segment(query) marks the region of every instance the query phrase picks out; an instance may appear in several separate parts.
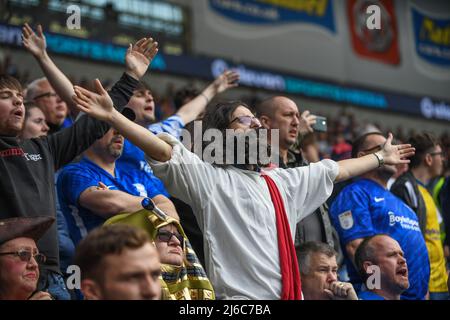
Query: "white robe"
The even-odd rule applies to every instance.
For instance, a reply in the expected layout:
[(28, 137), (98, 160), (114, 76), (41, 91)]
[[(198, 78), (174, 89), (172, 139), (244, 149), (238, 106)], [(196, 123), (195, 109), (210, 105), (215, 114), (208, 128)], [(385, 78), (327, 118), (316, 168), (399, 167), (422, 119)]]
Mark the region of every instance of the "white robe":
[[(159, 137), (173, 146), (172, 159), (166, 162), (159, 162), (149, 158), (147, 159), (156, 176), (162, 180), (171, 195), (182, 200), (191, 206), (204, 236), (205, 256), (209, 277), (214, 287), (218, 299), (281, 299), (281, 273), (280, 269), (275, 212), (266, 182), (258, 172), (237, 169), (233, 167), (219, 168), (203, 161), (196, 155), (185, 148), (178, 140), (167, 134), (160, 134)], [(338, 164), (331, 160), (323, 160), (308, 166), (289, 169), (274, 169), (266, 172), (276, 183), (283, 199), (293, 239), (297, 222), (314, 212), (331, 195), (334, 181), (339, 172)]]

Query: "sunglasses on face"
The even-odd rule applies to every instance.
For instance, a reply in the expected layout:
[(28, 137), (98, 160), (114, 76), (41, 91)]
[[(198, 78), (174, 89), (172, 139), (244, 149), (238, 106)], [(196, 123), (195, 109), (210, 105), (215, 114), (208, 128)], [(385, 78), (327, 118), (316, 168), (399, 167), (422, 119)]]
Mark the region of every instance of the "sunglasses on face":
[(159, 241), (166, 242), (168, 243), (174, 235), (174, 237), (180, 242), (180, 245), (183, 249), (184, 240), (183, 236), (177, 233), (173, 233), (169, 231), (164, 230), (157, 232), (157, 238)]
[(237, 117), (230, 122), (230, 124), (234, 122), (234, 121), (238, 121), (241, 125), (242, 124), (246, 126), (250, 126), (253, 123), (259, 127), (261, 126), (259, 119), (253, 116), (239, 116), (241, 117)]
[(38, 264), (44, 263), (46, 261), (46, 257), (44, 254), (38, 253), (33, 253), (29, 250), (25, 249), (21, 249), (15, 252), (4, 252), (0, 253), (0, 255), (14, 255), (19, 257), (21, 261), (26, 262), (28, 263), (31, 259), (31, 257), (35, 257), (34, 258)]
[(57, 94), (54, 92), (47, 92), (36, 96), (33, 100), (38, 100), (36, 99), (44, 98), (57, 97)]

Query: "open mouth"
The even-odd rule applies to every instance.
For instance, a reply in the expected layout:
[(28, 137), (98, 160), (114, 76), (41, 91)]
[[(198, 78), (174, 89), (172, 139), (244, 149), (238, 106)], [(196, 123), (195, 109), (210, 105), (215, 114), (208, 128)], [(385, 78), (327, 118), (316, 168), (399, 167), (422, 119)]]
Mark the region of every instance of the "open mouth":
[(116, 144), (123, 145), (123, 139), (115, 139), (114, 141), (113, 139), (113, 144)]
[(397, 270), (396, 274), (404, 277), (408, 278), (408, 272), (407, 268), (402, 268), (398, 270)]
[(16, 109), (18, 110), (14, 111), (13, 115), (17, 117), (22, 118), (24, 115), (24, 111), (21, 109)]

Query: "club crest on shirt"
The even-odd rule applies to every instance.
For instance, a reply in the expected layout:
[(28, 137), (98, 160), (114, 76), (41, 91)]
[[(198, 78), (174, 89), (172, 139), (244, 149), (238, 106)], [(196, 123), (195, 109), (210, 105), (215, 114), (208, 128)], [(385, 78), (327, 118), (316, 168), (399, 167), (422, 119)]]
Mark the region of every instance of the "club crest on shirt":
[(341, 229), (347, 230), (353, 227), (354, 223), (352, 212), (349, 210), (344, 212), (339, 215), (338, 216), (340, 224), (340, 226), (343, 228)]

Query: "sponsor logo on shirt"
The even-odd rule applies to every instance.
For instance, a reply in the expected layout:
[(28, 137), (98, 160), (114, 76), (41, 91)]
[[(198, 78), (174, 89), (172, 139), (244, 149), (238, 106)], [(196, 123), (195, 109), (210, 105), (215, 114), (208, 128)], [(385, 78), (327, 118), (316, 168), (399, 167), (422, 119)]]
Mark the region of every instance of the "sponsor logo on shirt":
[(391, 211), (388, 212), (389, 218), (389, 225), (391, 226), (395, 226), (396, 224), (400, 224), (401, 228), (420, 232), (418, 221), (410, 219), (410, 218), (398, 215)]
[(148, 196), (145, 186), (139, 183), (137, 183), (133, 184), (133, 185), (139, 193), (140, 196), (142, 197), (146, 197)]
[(23, 156), (28, 161), (37, 161), (42, 160), (42, 156), (39, 154), (34, 154), (26, 153), (20, 148), (11, 148), (6, 150), (0, 151), (0, 157), (4, 158), (5, 157), (18, 156), (22, 157)]
[(6, 150), (0, 151), (0, 157), (18, 156), (23, 156), (24, 154), (23, 150), (20, 148), (11, 148)]
[(342, 213), (338, 216), (340, 224), (342, 228), (342, 229), (347, 230), (353, 227), (354, 223), (354, 222), (351, 210)]
[(42, 160), (42, 158), (40, 154), (34, 154), (24, 153), (24, 157), (29, 161), (37, 161)]
[(376, 201), (377, 203), (385, 200), (384, 198), (379, 198), (375, 197), (374, 199), (375, 203)]
[(146, 161), (140, 161), (140, 170), (141, 170), (147, 173), (152, 174), (153, 172), (151, 168)]

